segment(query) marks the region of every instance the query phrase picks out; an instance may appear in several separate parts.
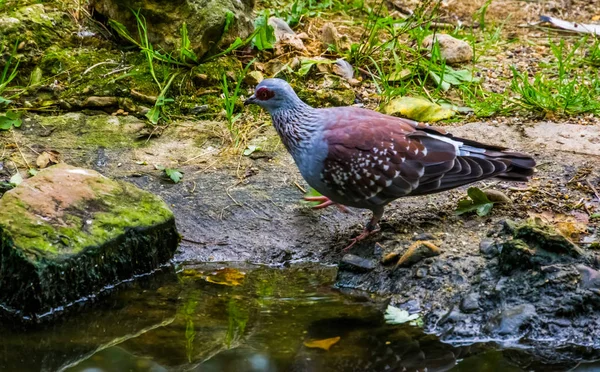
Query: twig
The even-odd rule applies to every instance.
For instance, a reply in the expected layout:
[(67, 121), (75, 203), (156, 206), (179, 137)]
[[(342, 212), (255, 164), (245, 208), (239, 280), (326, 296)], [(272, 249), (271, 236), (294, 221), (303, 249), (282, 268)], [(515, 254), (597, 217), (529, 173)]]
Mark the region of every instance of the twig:
[(106, 64), (111, 64), (118, 65), (119, 63), (112, 61), (104, 61), (106, 62), (101, 62), (94, 65), (85, 70), (82, 74), (83, 75), (85, 75), (90, 72), (90, 71), (96, 67)]
[(594, 194), (599, 201), (600, 201), (600, 196), (597, 190), (596, 189), (589, 180), (590, 179), (586, 179), (586, 182), (591, 189), (593, 190)]
[(19, 146), (15, 136), (14, 132), (12, 132), (13, 138), (16, 146), (20, 154), (26, 165), (28, 169), (32, 169), (31, 168), (28, 162), (24, 156)]
[(299, 184), (295, 181), (294, 184), (298, 189), (304, 193), (308, 192)]

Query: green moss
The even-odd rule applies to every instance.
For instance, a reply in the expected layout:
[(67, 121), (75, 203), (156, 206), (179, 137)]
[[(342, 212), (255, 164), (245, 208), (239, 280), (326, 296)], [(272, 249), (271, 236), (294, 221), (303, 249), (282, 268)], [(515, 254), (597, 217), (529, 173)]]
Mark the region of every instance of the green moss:
[[(76, 194), (75, 198), (56, 196), (56, 201), (44, 202), (54, 196), (63, 185), (62, 181), (51, 182), (49, 170), (44, 170), (0, 199), (0, 288), (0, 304), (9, 309), (21, 310), (28, 314), (38, 314), (91, 294), (107, 285), (113, 285), (134, 275), (148, 272), (171, 258), (179, 240), (172, 213), (163, 201), (151, 194), (126, 183), (118, 183), (99, 176), (84, 177), (86, 183), (76, 190), (69, 189)], [(54, 209), (58, 205), (64, 205), (69, 200), (73, 200), (72, 204), (63, 208), (60, 213), (48, 212), (48, 208)], [(28, 190), (43, 190), (41, 196)], [(63, 165), (57, 165), (69, 171), (73, 168)], [(22, 199), (32, 198), (29, 205)], [(44, 188), (55, 183), (55, 188)], [(89, 199), (90, 192), (97, 197)], [(53, 195), (42, 195), (51, 191)], [(35, 182), (36, 177), (44, 177)]]
[(79, 147), (87, 149), (101, 147), (112, 149), (117, 148), (133, 148), (144, 146), (145, 141), (136, 141), (137, 132), (146, 124), (133, 116), (121, 116), (99, 115), (89, 116), (79, 113), (68, 113), (68, 114), (57, 116), (39, 116), (35, 118), (43, 128), (55, 128), (51, 138), (58, 148), (67, 144), (71, 147)]

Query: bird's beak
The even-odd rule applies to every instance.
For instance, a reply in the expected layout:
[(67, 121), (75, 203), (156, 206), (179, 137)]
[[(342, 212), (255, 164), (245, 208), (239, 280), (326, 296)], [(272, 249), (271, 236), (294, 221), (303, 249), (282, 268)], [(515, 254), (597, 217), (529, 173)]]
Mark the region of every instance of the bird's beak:
[(248, 98), (244, 101), (244, 106), (248, 106), (247, 105), (256, 103), (256, 97), (254, 94)]

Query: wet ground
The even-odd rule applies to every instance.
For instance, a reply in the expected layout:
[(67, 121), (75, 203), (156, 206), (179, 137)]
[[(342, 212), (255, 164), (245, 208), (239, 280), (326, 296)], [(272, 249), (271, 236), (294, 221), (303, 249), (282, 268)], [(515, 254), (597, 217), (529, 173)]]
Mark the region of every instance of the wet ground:
[[(0, 350), (0, 371), (155, 371), (417, 371), (493, 371), (506, 372), (532, 370), (559, 371), (574, 367), (576, 371), (593, 370), (594, 366), (576, 361), (546, 364), (531, 356), (533, 350), (508, 348), (500, 349), (496, 344), (484, 343), (462, 346), (447, 343), (415, 326), (385, 324), (384, 314), (388, 301), (359, 291), (349, 291), (335, 288), (337, 268), (314, 264), (292, 265), (286, 268), (251, 265), (196, 264), (188, 263), (177, 266), (177, 271), (170, 266), (160, 274), (130, 283), (127, 288), (102, 300), (92, 307), (87, 306), (63, 321), (50, 326), (30, 330), (26, 333), (2, 325), (2, 346)], [(336, 338), (340, 339), (328, 349), (307, 347), (312, 342)]]

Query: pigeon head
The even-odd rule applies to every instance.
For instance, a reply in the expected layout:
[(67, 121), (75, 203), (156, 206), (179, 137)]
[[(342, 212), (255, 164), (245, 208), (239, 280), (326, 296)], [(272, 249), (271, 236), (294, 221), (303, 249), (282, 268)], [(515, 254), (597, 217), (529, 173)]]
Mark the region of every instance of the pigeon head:
[(300, 104), (305, 105), (298, 97), (291, 86), (284, 80), (276, 78), (262, 80), (255, 88), (255, 93), (244, 102), (244, 105), (255, 104), (265, 109), (271, 113), (281, 109), (290, 109)]

